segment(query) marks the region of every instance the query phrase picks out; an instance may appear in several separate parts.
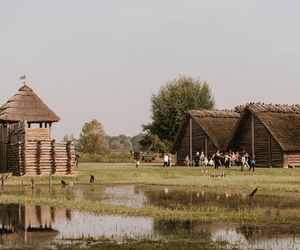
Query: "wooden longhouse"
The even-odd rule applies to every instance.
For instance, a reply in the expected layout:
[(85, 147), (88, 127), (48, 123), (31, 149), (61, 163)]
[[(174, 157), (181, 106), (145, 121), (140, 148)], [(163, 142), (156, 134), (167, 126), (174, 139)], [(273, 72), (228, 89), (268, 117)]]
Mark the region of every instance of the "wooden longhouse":
[(188, 154), (190, 160), (197, 151), (199, 152), (203, 151), (208, 158), (215, 154), (217, 150), (221, 151), (225, 151), (234, 128), (239, 117), (239, 113), (232, 111), (210, 110), (189, 110), (185, 115), (176, 137), (171, 152), (177, 154), (177, 165), (185, 165), (185, 159)]
[(15, 175), (64, 175), (73, 174), (75, 162), (75, 152), (73, 142), (55, 142), (51, 137), (51, 133), (52, 123), (60, 121), (59, 117), (51, 110), (43, 102), (33, 91), (30, 87), (24, 84), (15, 95), (10, 98), (0, 109), (0, 166), (1, 172), (11, 172)]
[(247, 104), (243, 109), (239, 120), (228, 146), (228, 150), (240, 151), (244, 151), (255, 154), (257, 166), (272, 167), (300, 166), (300, 105), (283, 105), (261, 104)]

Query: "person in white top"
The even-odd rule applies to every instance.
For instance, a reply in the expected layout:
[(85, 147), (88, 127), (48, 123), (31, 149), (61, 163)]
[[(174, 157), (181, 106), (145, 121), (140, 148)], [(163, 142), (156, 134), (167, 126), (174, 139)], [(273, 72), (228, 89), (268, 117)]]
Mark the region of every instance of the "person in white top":
[(163, 160), (164, 158), (164, 165), (162, 166), (167, 167), (168, 165), (168, 163), (169, 159), (168, 154), (165, 154)]

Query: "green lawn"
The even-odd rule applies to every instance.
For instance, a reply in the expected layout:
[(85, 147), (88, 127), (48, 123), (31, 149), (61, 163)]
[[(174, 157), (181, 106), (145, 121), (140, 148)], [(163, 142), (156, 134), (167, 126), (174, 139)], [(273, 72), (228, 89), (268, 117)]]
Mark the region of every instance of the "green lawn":
[[(217, 169), (197, 167), (178, 167), (164, 168), (160, 165), (141, 164), (137, 169), (133, 163), (79, 163), (79, 165), (75, 170), (75, 175), (72, 177), (60, 177), (52, 176), (52, 184), (59, 184), (62, 179), (68, 181), (73, 180), (74, 184), (79, 183), (89, 183), (90, 175), (94, 175), (96, 184), (139, 184), (162, 185), (172, 185), (188, 187), (200, 187), (247, 190), (258, 186), (261, 190), (268, 191), (300, 193), (300, 168), (293, 169), (273, 168), (256, 168), (255, 172), (246, 170), (242, 171), (237, 167), (229, 169), (221, 168)], [(40, 185), (48, 185), (48, 176), (37, 176), (33, 177), (27, 176), (22, 177), (12, 177), (4, 183), (7, 185), (29, 185), (32, 178)], [(212, 173), (224, 173), (226, 178), (215, 178), (210, 177)], [(204, 173), (206, 169), (209, 173)]]

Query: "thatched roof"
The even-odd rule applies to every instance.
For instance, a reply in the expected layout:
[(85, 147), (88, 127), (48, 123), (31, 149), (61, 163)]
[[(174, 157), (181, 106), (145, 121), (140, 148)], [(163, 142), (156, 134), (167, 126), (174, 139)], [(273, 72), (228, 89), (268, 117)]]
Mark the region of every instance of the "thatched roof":
[(186, 114), (177, 134), (175, 141), (173, 145), (172, 152), (176, 152), (179, 145), (187, 124), (190, 117), (199, 125), (206, 134), (219, 150), (224, 151), (228, 144), (230, 137), (237, 122), (240, 114), (234, 111), (220, 110), (188, 110)]
[(242, 128), (247, 119), (249, 113), (251, 113), (260, 120), (272, 135), (277, 141), (284, 151), (300, 151), (300, 105), (285, 105), (275, 104), (277, 105), (269, 104), (252, 103), (246, 105), (237, 124), (236, 129), (231, 141), (236, 139)]
[(15, 122), (25, 120), (29, 122), (58, 122), (60, 119), (53, 111), (48, 108), (46, 104), (37, 96), (29, 86), (25, 85), (19, 89), (17, 93), (8, 100), (0, 109), (0, 121)]

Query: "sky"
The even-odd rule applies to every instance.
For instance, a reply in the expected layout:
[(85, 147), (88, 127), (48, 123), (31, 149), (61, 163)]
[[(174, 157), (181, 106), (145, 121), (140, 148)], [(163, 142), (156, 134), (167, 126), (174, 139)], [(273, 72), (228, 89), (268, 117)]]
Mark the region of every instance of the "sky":
[(300, 1), (294, 0), (225, 0), (57, 0), (0, 0), (0, 105), (4, 104), (23, 85), (19, 79), (24, 73), (27, 77), (27, 83), (62, 120), (54, 126), (54, 137), (60, 139), (66, 134), (74, 133), (75, 138), (79, 136), (83, 124), (95, 118), (102, 123), (107, 134), (114, 135), (125, 134), (131, 136), (141, 133), (142, 125), (151, 121), (151, 95), (157, 93), (162, 85), (182, 75), (190, 76), (207, 82), (210, 86), (216, 102), (216, 109), (231, 109), (238, 105), (253, 102), (289, 104), (300, 104), (300, 80)]

